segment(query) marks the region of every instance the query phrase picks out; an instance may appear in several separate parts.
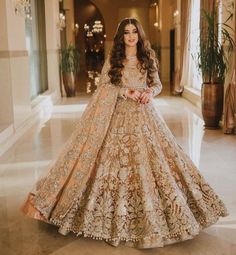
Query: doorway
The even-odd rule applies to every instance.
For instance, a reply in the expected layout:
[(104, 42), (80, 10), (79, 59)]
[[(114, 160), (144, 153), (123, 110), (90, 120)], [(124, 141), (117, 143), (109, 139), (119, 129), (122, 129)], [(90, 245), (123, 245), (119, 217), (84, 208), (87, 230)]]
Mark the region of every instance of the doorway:
[(75, 46), (79, 49), (80, 53), (80, 71), (78, 75), (78, 86), (75, 87), (78, 92), (92, 93), (96, 88), (96, 84), (97, 78), (100, 73), (104, 62), (105, 54), (104, 46), (106, 37), (105, 32), (105, 25), (103, 17), (100, 11), (95, 4), (88, 0), (74, 0), (74, 16), (75, 24), (78, 24), (79, 28), (79, 32), (75, 35)]
[(171, 93), (173, 91), (174, 83), (175, 67), (175, 29), (171, 29), (170, 32), (170, 89)]

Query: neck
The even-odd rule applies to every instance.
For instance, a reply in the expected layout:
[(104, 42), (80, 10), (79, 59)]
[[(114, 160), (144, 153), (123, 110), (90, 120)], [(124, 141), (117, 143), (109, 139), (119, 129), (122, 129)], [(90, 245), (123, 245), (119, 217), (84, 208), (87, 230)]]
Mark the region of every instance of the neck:
[(126, 56), (135, 56), (137, 53), (137, 47), (136, 46), (134, 47), (127, 47), (125, 48), (125, 52)]

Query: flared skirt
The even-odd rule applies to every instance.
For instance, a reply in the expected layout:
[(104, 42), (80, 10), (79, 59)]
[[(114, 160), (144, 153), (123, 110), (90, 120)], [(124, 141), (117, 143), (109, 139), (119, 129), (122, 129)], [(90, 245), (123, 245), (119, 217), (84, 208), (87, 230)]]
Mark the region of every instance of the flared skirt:
[(189, 239), (198, 234), (200, 230), (213, 224), (222, 216), (227, 216), (227, 211), (222, 201), (206, 181), (192, 161), (176, 141), (173, 135), (151, 101), (147, 106), (129, 99), (125, 100), (119, 98), (115, 107), (108, 130), (97, 157), (89, 181), (85, 184), (84, 191), (71, 208), (63, 219), (50, 222), (60, 227), (59, 232), (65, 234), (71, 231), (79, 235), (105, 240), (115, 246), (120, 243), (141, 248), (161, 247), (167, 244)]

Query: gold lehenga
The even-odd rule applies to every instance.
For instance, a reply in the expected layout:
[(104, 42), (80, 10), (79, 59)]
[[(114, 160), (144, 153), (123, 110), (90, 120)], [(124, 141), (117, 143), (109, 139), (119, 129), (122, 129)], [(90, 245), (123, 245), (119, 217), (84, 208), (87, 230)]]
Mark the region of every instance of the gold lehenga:
[[(146, 105), (125, 98), (124, 94), (125, 88), (132, 87), (142, 91), (146, 86), (147, 74), (139, 71), (137, 59), (127, 60), (122, 73), (122, 86), (115, 86), (111, 84), (107, 73), (109, 69), (109, 61), (105, 61), (100, 80), (100, 85), (90, 101), (70, 138), (60, 154), (55, 164), (51, 166), (46, 176), (38, 181), (35, 186), (35, 191), (30, 192), (22, 207), (24, 213), (33, 218), (57, 225), (61, 234), (66, 234), (71, 231), (77, 234), (107, 241), (115, 246), (122, 242), (128, 245), (142, 248), (161, 247), (168, 244), (189, 239), (198, 234), (200, 230), (213, 224), (222, 216), (227, 216), (227, 211), (223, 203), (214, 191), (204, 179), (189, 157), (177, 143), (174, 137), (156, 110), (152, 101)], [(147, 86), (154, 88), (154, 95), (158, 95), (162, 87), (157, 71), (153, 75), (153, 82)]]

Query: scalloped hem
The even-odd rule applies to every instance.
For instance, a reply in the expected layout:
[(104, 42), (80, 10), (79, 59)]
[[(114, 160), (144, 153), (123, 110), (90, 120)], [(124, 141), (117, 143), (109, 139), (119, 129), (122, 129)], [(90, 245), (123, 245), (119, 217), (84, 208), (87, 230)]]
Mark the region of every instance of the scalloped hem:
[[(58, 232), (63, 235), (66, 235), (71, 232), (75, 234), (77, 235), (75, 236), (81, 236), (85, 238), (90, 238), (96, 240), (101, 240), (114, 247), (116, 247), (120, 245), (123, 245), (135, 248), (141, 249), (158, 248), (175, 243), (180, 242), (187, 240), (192, 239), (197, 235), (198, 235), (201, 229), (203, 229), (199, 226), (194, 227), (196, 228), (190, 230), (188, 229), (184, 229), (183, 231), (173, 234), (168, 234), (165, 236), (161, 236), (160, 234), (154, 233), (148, 236), (144, 237), (129, 237), (131, 238), (126, 237), (122, 238), (123, 237), (113, 237), (97, 236), (90, 233), (88, 233), (84, 231), (80, 231), (78, 232), (72, 229), (66, 229), (62, 227), (59, 228)], [(56, 225), (56, 224), (51, 222), (51, 224)]]
[(175, 233), (168, 234), (164, 236), (159, 235), (161, 234), (154, 233), (148, 236), (142, 237), (119, 237), (97, 236), (85, 231), (77, 231), (72, 228), (66, 228), (60, 223), (54, 220), (51, 220), (50, 223), (59, 227), (58, 232), (63, 235), (67, 235), (70, 231), (78, 236), (81, 236), (87, 238), (91, 238), (97, 240), (102, 240), (111, 246), (116, 247), (119, 245), (123, 245), (135, 248), (141, 249), (160, 248), (169, 245), (189, 240), (193, 238), (200, 233), (200, 231), (216, 223), (220, 217), (224, 217), (229, 214), (224, 210), (210, 218), (206, 220), (204, 219), (200, 220), (200, 223), (192, 228), (188, 229), (184, 229)]
[(111, 245), (115, 247), (123, 243), (126, 246), (132, 247), (140, 249), (146, 249), (160, 247), (192, 239), (203, 229), (208, 227), (216, 223), (220, 217), (227, 217), (228, 213), (225, 207), (222, 207), (220, 211), (216, 212), (216, 214), (211, 216), (206, 219), (202, 218), (198, 220), (196, 225), (192, 227), (183, 229), (177, 232), (164, 235), (154, 233), (148, 236), (134, 237), (122, 237), (118, 236), (114, 237), (106, 235), (97, 236), (88, 231), (82, 231), (78, 229), (73, 229), (73, 227), (66, 227), (66, 224), (63, 224), (61, 221), (53, 219), (46, 219), (46, 215), (44, 213), (34, 206), (30, 199), (30, 194), (27, 201), (21, 209), (24, 214), (30, 217), (44, 222), (59, 227), (58, 232), (63, 235), (67, 235), (70, 231), (78, 236), (87, 237), (98, 240), (102, 240)]

